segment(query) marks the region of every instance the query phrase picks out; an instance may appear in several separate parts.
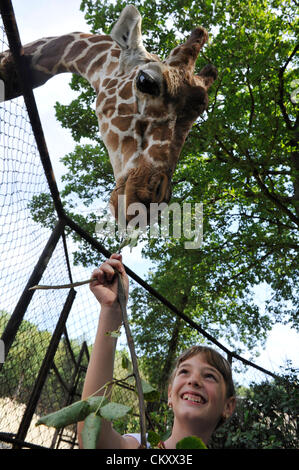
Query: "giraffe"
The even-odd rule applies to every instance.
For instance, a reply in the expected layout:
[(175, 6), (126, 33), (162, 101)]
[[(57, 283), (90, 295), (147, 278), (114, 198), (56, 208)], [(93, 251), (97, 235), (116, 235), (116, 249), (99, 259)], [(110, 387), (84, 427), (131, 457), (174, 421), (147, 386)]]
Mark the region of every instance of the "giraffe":
[[(110, 35), (91, 34), (76, 32), (56, 37), (42, 38), (24, 46), (23, 51), (29, 70), (32, 88), (38, 87), (57, 74), (67, 72), (78, 74), (88, 80), (96, 92), (95, 110), (98, 120), (100, 134), (107, 149), (114, 174), (115, 186), (110, 196), (110, 201), (116, 220), (119, 215), (119, 195), (125, 198), (125, 217), (128, 222), (132, 217), (128, 209), (132, 203), (141, 203), (148, 209), (151, 203), (169, 202), (171, 195), (171, 180), (185, 140), (193, 124), (208, 106), (208, 89), (217, 77), (217, 69), (212, 65), (205, 65), (198, 75), (194, 74), (195, 63), (201, 49), (208, 39), (208, 32), (202, 27), (196, 27), (186, 41), (173, 49), (167, 58), (163, 60), (147, 51), (143, 45), (141, 29), (142, 17), (134, 5), (127, 5), (123, 10), (117, 22), (112, 29)], [(13, 59), (8, 50), (0, 55), (0, 78), (5, 82), (5, 100), (13, 99), (21, 94)]]

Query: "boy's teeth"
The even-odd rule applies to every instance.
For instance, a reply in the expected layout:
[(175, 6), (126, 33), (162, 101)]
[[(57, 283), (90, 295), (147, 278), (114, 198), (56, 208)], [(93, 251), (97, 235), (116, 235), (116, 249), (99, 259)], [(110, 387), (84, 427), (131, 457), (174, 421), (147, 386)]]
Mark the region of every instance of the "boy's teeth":
[(203, 403), (203, 401), (201, 397), (199, 396), (193, 396), (186, 394), (184, 396), (183, 394), (183, 399), (186, 400), (192, 401), (200, 403)]

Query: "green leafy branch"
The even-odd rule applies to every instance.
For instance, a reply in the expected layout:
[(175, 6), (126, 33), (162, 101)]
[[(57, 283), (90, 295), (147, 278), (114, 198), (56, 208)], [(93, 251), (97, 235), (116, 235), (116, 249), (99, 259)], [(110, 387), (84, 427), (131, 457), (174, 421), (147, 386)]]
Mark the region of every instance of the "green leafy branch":
[[(129, 374), (125, 379), (118, 380), (114, 379), (106, 384), (89, 397), (85, 399), (76, 402), (57, 411), (40, 418), (37, 422), (35, 426), (43, 425), (60, 429), (72, 424), (84, 421), (82, 436), (83, 449), (96, 449), (97, 443), (100, 436), (101, 428), (103, 419), (111, 421), (117, 420), (123, 418), (131, 411), (131, 407), (118, 403), (110, 402), (106, 394), (107, 389), (112, 386), (110, 393), (112, 393), (113, 385), (122, 384), (129, 379), (133, 378), (133, 374)], [(157, 393), (153, 387), (144, 381), (142, 381), (142, 391), (144, 398), (149, 401), (157, 399)], [(104, 390), (104, 395), (94, 396)]]

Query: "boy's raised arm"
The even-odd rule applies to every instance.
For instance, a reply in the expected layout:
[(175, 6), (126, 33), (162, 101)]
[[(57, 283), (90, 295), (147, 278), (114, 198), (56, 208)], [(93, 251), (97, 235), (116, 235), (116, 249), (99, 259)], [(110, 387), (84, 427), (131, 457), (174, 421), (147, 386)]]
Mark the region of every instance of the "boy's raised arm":
[[(118, 276), (115, 272), (115, 269), (121, 273), (127, 296), (128, 298), (128, 291), (129, 281), (119, 254), (113, 254), (111, 258), (104, 263), (92, 273), (92, 277), (98, 279), (90, 284), (90, 288), (93, 293), (101, 305), (101, 309), (97, 332), (85, 379), (82, 395), (82, 400), (98, 391), (96, 395), (104, 395), (104, 385), (112, 380), (117, 339), (106, 333), (117, 330), (122, 325), (122, 313), (117, 299), (118, 281)], [(135, 439), (123, 437), (113, 429), (111, 422), (103, 420), (100, 436), (98, 444), (98, 448), (108, 449), (111, 448), (115, 449), (130, 448), (138, 447), (138, 443)], [(84, 422), (78, 423), (78, 435), (79, 445), (82, 449), (81, 431), (82, 433)], [(109, 394), (109, 388), (105, 395)]]

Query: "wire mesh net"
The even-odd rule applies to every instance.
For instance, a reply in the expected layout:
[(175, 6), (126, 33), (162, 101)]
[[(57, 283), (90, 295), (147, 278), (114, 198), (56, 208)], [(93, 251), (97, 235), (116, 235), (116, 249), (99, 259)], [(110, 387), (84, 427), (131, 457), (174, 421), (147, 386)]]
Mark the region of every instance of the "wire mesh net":
[[(0, 104), (0, 219), (0, 249), (1, 253), (0, 270), (0, 334), (4, 331), (17, 302), (20, 297), (50, 235), (50, 231), (42, 228), (34, 222), (30, 213), (29, 204), (34, 195), (49, 192), (47, 183), (22, 97)], [(9, 434), (17, 434), (21, 422), (36, 379), (66, 298), (66, 291), (47, 292), (46, 296), (41, 292), (37, 292), (29, 306), (1, 371), (0, 380), (0, 431)], [(52, 368), (47, 381), (44, 387), (27, 435), (27, 441), (49, 447), (54, 433), (47, 429), (35, 428), (36, 413), (42, 414), (59, 406), (66, 401), (69, 391), (62, 387), (58, 379), (54, 382)], [(57, 279), (69, 281), (62, 241), (60, 241), (51, 259), (42, 281), (49, 283), (57, 283)], [(62, 338), (56, 354), (61, 379), (71, 390), (72, 386), (70, 380), (77, 364), (67, 356), (71, 354), (64, 346), (65, 342)], [(1, 51), (9, 49), (2, 25), (0, 31)], [(75, 348), (75, 360), (79, 352)], [(49, 393), (49, 383), (53, 394)]]
[[(0, 266), (0, 335), (4, 331), (7, 324), (49, 237), (51, 232), (33, 221), (30, 206), (33, 197), (42, 193), (50, 194), (23, 98), (0, 103), (0, 236), (1, 261)], [(84, 379), (97, 325), (99, 312), (98, 304), (89, 293), (87, 286), (78, 289), (53, 361), (41, 390), (37, 403), (31, 413), (30, 426), (22, 437), (26, 443), (49, 447), (77, 447), (76, 427), (72, 426), (60, 432), (42, 426), (36, 427), (35, 424), (39, 416), (49, 413), (80, 399)], [(0, 373), (0, 432), (5, 433), (6, 441), (1, 443), (1, 447), (10, 447), (9, 436), (17, 436), (28, 405), (32, 397), (33, 389), (68, 294), (66, 290), (35, 291)], [(70, 282), (63, 241), (60, 239), (44, 273), (40, 283), (51, 285)], [(88, 278), (90, 273), (82, 267), (73, 267), (72, 274), (74, 280)], [(8, 46), (3, 26), (0, 27), (0, 51), (8, 50)], [(114, 395), (118, 401), (128, 402), (130, 398), (124, 393), (120, 394), (114, 391)], [(116, 370), (116, 375), (122, 377)]]

